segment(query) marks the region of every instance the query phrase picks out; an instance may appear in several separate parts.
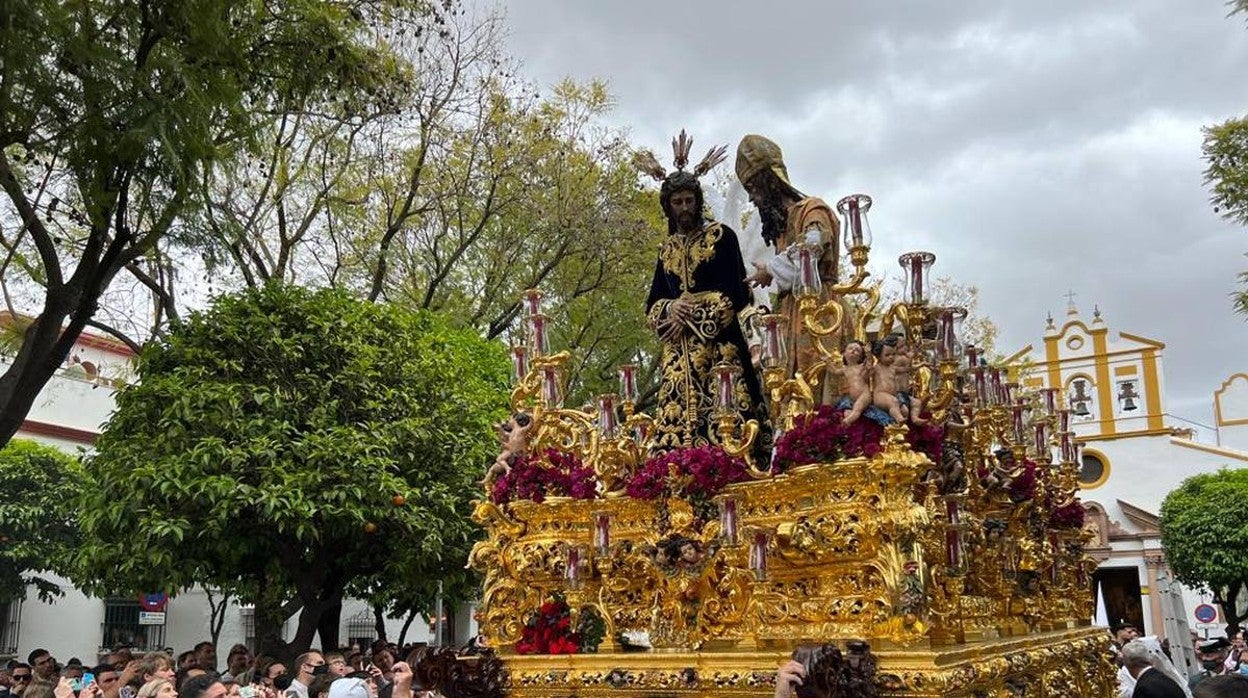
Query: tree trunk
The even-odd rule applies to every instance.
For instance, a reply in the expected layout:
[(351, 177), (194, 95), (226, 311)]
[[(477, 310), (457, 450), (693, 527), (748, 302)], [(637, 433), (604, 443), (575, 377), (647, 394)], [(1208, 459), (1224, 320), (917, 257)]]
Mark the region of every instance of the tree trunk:
[(405, 645), (408, 632), (415, 619), (419, 614), (417, 610), (413, 609), (409, 613), (401, 629), (400, 635), (397, 644), (401, 646)]
[(373, 604), (372, 607), (374, 618), (374, 627), (377, 635), (377, 639), (383, 641), (388, 641), (383, 607), (379, 604)]
[(335, 600), (327, 601), (321, 612), (318, 624), (320, 647), (325, 650), (336, 649), (339, 645), (342, 606), (341, 597), (339, 593)]

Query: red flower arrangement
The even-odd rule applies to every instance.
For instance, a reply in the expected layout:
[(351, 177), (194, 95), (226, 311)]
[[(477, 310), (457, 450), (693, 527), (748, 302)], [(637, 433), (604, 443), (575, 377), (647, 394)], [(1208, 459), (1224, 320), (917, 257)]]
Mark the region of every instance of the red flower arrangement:
[(571, 626), (570, 609), (565, 600), (557, 598), (543, 604), (537, 613), (523, 628), (522, 635), (515, 648), (518, 654), (576, 654), (580, 652), (581, 639)]
[(1081, 503), (1077, 499), (1065, 505), (1053, 508), (1050, 514), (1048, 523), (1051, 528), (1060, 529), (1078, 529), (1084, 526), (1086, 511)]
[(1036, 462), (1025, 458), (1020, 472), (1011, 478), (1007, 486), (1008, 494), (1012, 502), (1019, 503), (1033, 499), (1037, 494), (1039, 485)]
[(570, 607), (562, 596), (556, 596), (543, 604), (522, 630), (521, 639), (515, 644), (517, 654), (576, 654), (584, 652), (596, 652), (605, 634), (605, 625), (601, 618), (589, 611), (584, 611), (576, 628), (572, 626)]
[(541, 502), (548, 496), (564, 496), (576, 499), (594, 499), (597, 495), (597, 480), (593, 469), (585, 465), (579, 456), (552, 449), (548, 449), (535, 459), (531, 454), (521, 456), (513, 463), (509, 472), (495, 480), (491, 492), (491, 500), (498, 505), (517, 499)]
[[(797, 417), (794, 428), (783, 434), (776, 444), (776, 456), (773, 470), (778, 472), (797, 465), (834, 461), (841, 458), (872, 457), (880, 453), (884, 427), (871, 419), (863, 417), (848, 425), (844, 424), (844, 410), (823, 404), (812, 414)], [(940, 462), (943, 446), (944, 429), (935, 425), (912, 425), (908, 426), (907, 439), (913, 449), (926, 454), (935, 464)]]
[(641, 499), (655, 499), (665, 494), (702, 499), (710, 499), (728, 484), (749, 480), (746, 464), (743, 460), (731, 457), (717, 446), (702, 446), (691, 448), (675, 449), (648, 459), (639, 470), (635, 472), (625, 490), (630, 496)]

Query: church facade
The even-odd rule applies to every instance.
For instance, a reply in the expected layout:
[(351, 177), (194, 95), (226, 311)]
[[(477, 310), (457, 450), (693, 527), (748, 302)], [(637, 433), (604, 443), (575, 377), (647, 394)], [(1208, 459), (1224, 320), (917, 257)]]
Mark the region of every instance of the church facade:
[(1221, 622), (1200, 622), (1195, 615), (1196, 607), (1212, 597), (1174, 583), (1161, 546), (1158, 513), (1165, 496), (1192, 475), (1248, 466), (1248, 372), (1231, 375), (1219, 386), (1210, 386), (1215, 418), (1213, 426), (1195, 423), (1167, 411), (1163, 365), (1164, 342), (1123, 331), (1111, 331), (1098, 309), (1089, 321), (1071, 305), (1060, 327), (1050, 316), (1041, 343), (1026, 346), (1007, 359), (1025, 388), (1059, 388), (1072, 415), (1071, 421), (1077, 440), (1084, 444), (1080, 474), (1081, 497), (1087, 510), (1087, 527), (1094, 537), (1089, 550), (1099, 562), (1093, 593), (1099, 594), (1100, 622), (1130, 621), (1144, 633), (1170, 638), (1173, 645), (1191, 647), (1186, 638), (1174, 637), (1191, 629), (1204, 636), (1222, 634)]

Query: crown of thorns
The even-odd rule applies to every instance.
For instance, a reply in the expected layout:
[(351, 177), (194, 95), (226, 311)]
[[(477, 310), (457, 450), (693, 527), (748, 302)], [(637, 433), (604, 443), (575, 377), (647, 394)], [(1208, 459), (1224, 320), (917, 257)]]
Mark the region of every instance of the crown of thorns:
[[(635, 166), (643, 173), (658, 181), (666, 180), (669, 173), (661, 166), (653, 152), (647, 148), (635, 153), (633, 160)], [(683, 171), (688, 163), (693, 141), (683, 128), (679, 135), (672, 140), (673, 162), (677, 172)], [(700, 177), (714, 167), (726, 159), (726, 145), (721, 145), (710, 149), (692, 171), (693, 176)]]

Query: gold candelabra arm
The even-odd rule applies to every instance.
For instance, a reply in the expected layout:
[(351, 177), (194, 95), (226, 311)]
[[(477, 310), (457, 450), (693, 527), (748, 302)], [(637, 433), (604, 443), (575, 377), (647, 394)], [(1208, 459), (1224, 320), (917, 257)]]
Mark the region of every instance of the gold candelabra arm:
[(835, 338), (839, 336), (844, 317), (844, 310), (837, 297), (821, 302), (814, 296), (804, 296), (798, 300), (798, 307), (803, 327), (822, 357), (826, 360), (838, 352), (840, 347), (827, 347), (823, 341), (828, 338)]
[(743, 459), (746, 464), (748, 473), (757, 480), (771, 476), (769, 472), (757, 469), (752, 452), (754, 443), (760, 431), (760, 427), (757, 420), (752, 419), (743, 421), (737, 412), (726, 410), (720, 410), (717, 417), (717, 428), (716, 433), (720, 446), (730, 456)]

